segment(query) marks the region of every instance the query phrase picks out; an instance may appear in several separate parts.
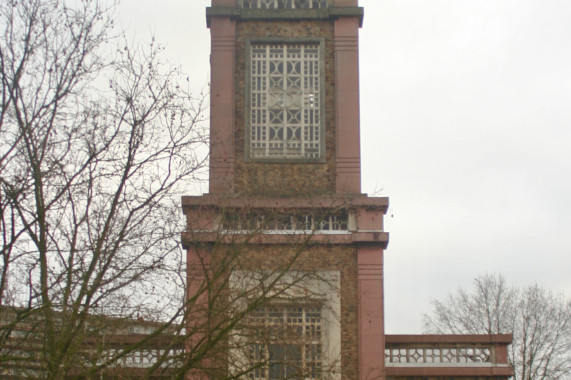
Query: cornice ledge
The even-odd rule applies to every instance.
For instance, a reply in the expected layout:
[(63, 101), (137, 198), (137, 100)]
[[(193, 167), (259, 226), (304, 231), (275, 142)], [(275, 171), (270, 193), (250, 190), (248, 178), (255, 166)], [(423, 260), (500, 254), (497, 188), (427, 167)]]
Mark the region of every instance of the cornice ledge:
[(236, 7), (206, 7), (206, 13), (207, 27), (210, 28), (211, 24), (211, 19), (214, 17), (237, 18), (239, 18), (241, 9)]
[(350, 17), (359, 17), (359, 25), (361, 28), (363, 24), (364, 14), (364, 7), (331, 7), (333, 8), (328, 8), (331, 18)]
[(219, 17), (248, 20), (293, 20), (324, 19), (334, 19), (344, 17), (355, 17), (359, 18), (359, 25), (362, 26), (364, 15), (364, 9), (361, 7), (335, 7), (320, 9), (244, 9), (236, 7), (206, 7), (207, 26), (210, 27), (212, 17)]
[(265, 208), (272, 209), (299, 209), (340, 208), (351, 209), (360, 208), (376, 210), (380, 210), (386, 213), (389, 205), (389, 201), (388, 197), (369, 197), (365, 194), (346, 195), (340, 194), (336, 194), (333, 196), (315, 196), (284, 198), (278, 197), (274, 198), (254, 197), (242, 197), (236, 194), (206, 194), (201, 196), (183, 196), (181, 200), (183, 209), (204, 208), (208, 208), (223, 209), (228, 208), (249, 209), (261, 209)]
[(388, 243), (388, 233), (381, 232), (376, 234), (356, 233), (322, 234), (318, 232), (314, 234), (310, 233), (278, 234), (256, 233), (223, 233), (216, 231), (187, 231), (181, 233), (181, 241), (184, 249), (188, 249), (198, 244), (215, 244), (230, 245), (234, 244), (239, 245), (247, 244), (260, 245), (311, 245), (315, 244), (344, 245), (365, 244), (379, 246), (386, 250)]

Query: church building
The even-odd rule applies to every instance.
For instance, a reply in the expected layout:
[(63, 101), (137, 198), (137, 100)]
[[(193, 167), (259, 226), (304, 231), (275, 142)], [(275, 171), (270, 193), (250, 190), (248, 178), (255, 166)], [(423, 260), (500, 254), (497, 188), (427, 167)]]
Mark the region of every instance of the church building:
[[(216, 343), (222, 347), (220, 356), (204, 358), (204, 370), (190, 371), (186, 378), (215, 380), (225, 374), (242, 374), (240, 378), (257, 380), (292, 379), (366, 380), (392, 378), (483, 378), (506, 379), (514, 372), (507, 364), (508, 336), (385, 336), (383, 300), (383, 257), (390, 237), (383, 227), (383, 219), (388, 207), (387, 197), (370, 197), (361, 192), (359, 97), (359, 60), (358, 35), (365, 13), (356, 0), (213, 0), (207, 11), (207, 24), (211, 32), (211, 97), (209, 193), (199, 196), (183, 197), (182, 204), (188, 227), (181, 237), (187, 253), (189, 287), (188, 296), (197, 311), (187, 322), (190, 329), (208, 319), (207, 325), (217, 324), (224, 313), (246, 313), (227, 339)], [(208, 332), (197, 331), (189, 344), (208, 339)], [(213, 315), (213, 309), (226, 311)]]

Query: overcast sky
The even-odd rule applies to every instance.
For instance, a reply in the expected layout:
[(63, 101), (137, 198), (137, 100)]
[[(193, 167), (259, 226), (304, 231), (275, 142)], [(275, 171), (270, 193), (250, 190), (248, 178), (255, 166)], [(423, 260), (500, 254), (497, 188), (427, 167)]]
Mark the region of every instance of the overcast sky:
[[(391, 235), (385, 261), (386, 333), (421, 333), (422, 314), (429, 311), (431, 299), (442, 298), (460, 286), (469, 287), (474, 277), (486, 273), (502, 273), (509, 281), (519, 285), (536, 283), (571, 296), (571, 0), (361, 0), (360, 5), (365, 7), (365, 21), (360, 35), (361, 83), (361, 124), (363, 192), (390, 197), (391, 204), (386, 226)], [(158, 41), (166, 46), (166, 58), (188, 72), (197, 91), (207, 83), (209, 74), (209, 35), (204, 15), (210, 0), (123, 0), (120, 18), (132, 37), (145, 41), (153, 32)]]

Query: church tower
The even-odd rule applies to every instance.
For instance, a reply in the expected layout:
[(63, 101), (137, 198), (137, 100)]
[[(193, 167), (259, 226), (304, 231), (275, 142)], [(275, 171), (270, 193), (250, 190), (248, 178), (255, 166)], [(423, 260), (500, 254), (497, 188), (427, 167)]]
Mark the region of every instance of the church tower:
[[(250, 301), (256, 303), (245, 320), (255, 326), (267, 326), (275, 332), (269, 339), (242, 338), (249, 352), (236, 356), (252, 368), (244, 377), (251, 379), (378, 379), (384, 377), (383, 270), (383, 251), (388, 243), (388, 234), (383, 231), (383, 218), (388, 206), (388, 198), (369, 197), (361, 192), (359, 121), (358, 31), (363, 21), (363, 11), (356, 0), (212, 0), (212, 6), (207, 9), (207, 24), (211, 32), (211, 101), (209, 194), (183, 198), (183, 210), (187, 218), (187, 231), (183, 233), (183, 244), (188, 250), (189, 295), (206, 304), (211, 290), (201, 291), (206, 269), (212, 271), (215, 262), (227, 260), (230, 251), (239, 256), (226, 266), (225, 296), (247, 309)], [(302, 331), (301, 342), (278, 336), (279, 331)], [(266, 283), (276, 287), (263, 302), (251, 294), (259, 294)], [(239, 370), (241, 360), (233, 357), (226, 363), (228, 371)], [(237, 302), (230, 294), (237, 289), (249, 295)], [(191, 373), (188, 378), (204, 378), (205, 374)], [(224, 355), (232, 356), (232, 347)], [(226, 305), (234, 311), (236, 305)]]

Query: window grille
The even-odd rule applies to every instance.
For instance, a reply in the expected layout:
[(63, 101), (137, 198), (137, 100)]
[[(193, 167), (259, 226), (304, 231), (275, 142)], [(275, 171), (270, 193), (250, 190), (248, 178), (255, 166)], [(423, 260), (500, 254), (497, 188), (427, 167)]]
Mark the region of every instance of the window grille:
[(250, 158), (301, 159), (319, 159), (321, 150), (321, 90), (320, 45), (316, 43), (299, 44), (279, 43), (256, 43), (251, 45), (250, 58)]
[(242, 7), (246, 9), (300, 9), (323, 8), (327, 8), (327, 0), (242, 0)]
[(248, 321), (250, 327), (257, 331), (254, 335), (259, 339), (250, 346), (249, 358), (251, 367), (257, 367), (249, 375), (249, 379), (262, 380), (269, 380), (290, 378), (295, 379), (321, 379), (322, 365), (322, 324), (321, 307), (317, 305), (306, 306), (300, 305), (272, 305), (259, 308), (250, 314)]
[(280, 213), (265, 215), (261, 213), (250, 212), (241, 214), (237, 213), (229, 212), (223, 218), (221, 225), (222, 230), (253, 231), (348, 231), (348, 214), (345, 212), (338, 212), (334, 214), (324, 214), (320, 215), (300, 213)]
[(444, 365), (469, 363), (472, 364), (492, 364), (492, 358), (490, 347), (480, 347), (476, 346), (472, 347), (467, 346), (451, 347), (446, 347), (414, 346), (410, 346), (394, 347), (385, 348), (385, 360), (387, 364), (395, 364), (408, 363), (433, 365), (440, 364)]

